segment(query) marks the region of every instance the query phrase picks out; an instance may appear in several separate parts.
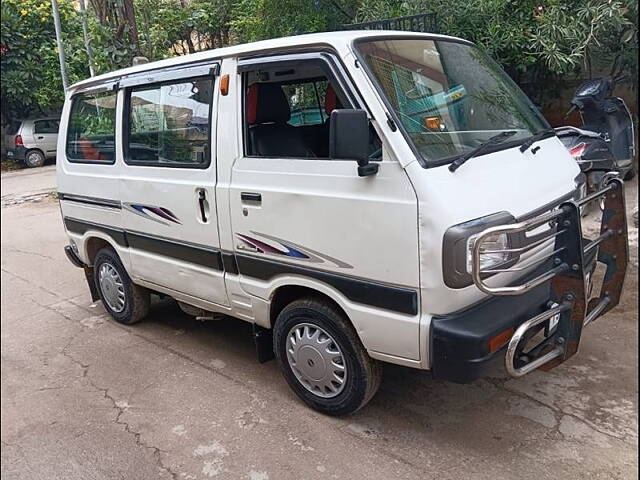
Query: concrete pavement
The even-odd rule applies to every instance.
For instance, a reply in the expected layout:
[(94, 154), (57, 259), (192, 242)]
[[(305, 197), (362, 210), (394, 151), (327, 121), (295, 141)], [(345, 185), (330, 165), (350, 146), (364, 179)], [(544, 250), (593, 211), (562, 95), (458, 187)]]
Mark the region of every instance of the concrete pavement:
[(28, 201), (36, 200), (48, 195), (52, 192), (56, 190), (56, 173), (54, 164), (32, 169), (26, 169), (4, 172), (0, 175), (1, 203), (2, 206), (14, 205)]
[(638, 479), (637, 376), (637, 289), (638, 285), (637, 230), (623, 304), (588, 328), (578, 356), (549, 373), (537, 372), (520, 379), (497, 377), (462, 385), (432, 380), (428, 373), (386, 365), (382, 387), (369, 406), (351, 417), (329, 418), (308, 409), (292, 394), (273, 363), (257, 364), (247, 323), (230, 319), (202, 323), (183, 314), (171, 300), (156, 301), (147, 320), (127, 328), (111, 321), (100, 304), (92, 304), (81, 272), (67, 261), (62, 250), (66, 241), (56, 200), (47, 198), (2, 208), (2, 346), (1, 395), (2, 479), (253, 479), (510, 479)]

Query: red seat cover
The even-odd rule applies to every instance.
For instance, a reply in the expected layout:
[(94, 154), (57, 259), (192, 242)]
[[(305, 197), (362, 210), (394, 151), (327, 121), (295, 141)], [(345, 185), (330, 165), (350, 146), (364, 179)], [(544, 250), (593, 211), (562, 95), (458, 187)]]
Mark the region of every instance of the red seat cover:
[(332, 111), (336, 109), (337, 103), (337, 98), (336, 93), (332, 86), (328, 85), (326, 90), (325, 97), (324, 106), (326, 114), (330, 116)]

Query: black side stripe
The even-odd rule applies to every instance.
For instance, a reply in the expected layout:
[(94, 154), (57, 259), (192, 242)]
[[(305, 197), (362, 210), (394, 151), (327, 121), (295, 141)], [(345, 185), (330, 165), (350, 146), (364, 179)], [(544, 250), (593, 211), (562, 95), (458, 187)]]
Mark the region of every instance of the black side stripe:
[(112, 237), (115, 242), (119, 245), (125, 247), (129, 246), (125, 233), (123, 230), (87, 221), (74, 219), (69, 217), (65, 217), (64, 220), (65, 225), (68, 231), (81, 235), (85, 233), (89, 230), (96, 230), (104, 233)]
[(60, 200), (70, 201), (71, 202), (104, 207), (117, 209), (121, 209), (121, 202), (119, 201), (94, 197), (85, 196), (68, 194), (59, 192), (58, 196)]
[(403, 313), (414, 315), (418, 313), (417, 294), (414, 290), (383, 284), (294, 265), (240, 254), (235, 255), (240, 273), (247, 276), (263, 280), (268, 280), (280, 274), (292, 273), (317, 279), (332, 286), (341, 292), (352, 301)]
[(217, 270), (223, 271), (222, 255), (220, 251), (213, 249), (197, 245), (148, 235), (135, 232), (126, 231), (125, 234), (130, 246), (135, 249), (170, 257), (187, 262), (200, 265)]
[(262, 280), (268, 280), (280, 274), (295, 274), (317, 279), (335, 288), (352, 301), (397, 312), (413, 315), (418, 313), (417, 291), (384, 284), (267, 259), (259, 258), (253, 255), (234, 254), (230, 252), (223, 252), (207, 247), (120, 229), (82, 220), (65, 217), (64, 222), (68, 231), (82, 235), (89, 230), (97, 230), (111, 236), (115, 242), (124, 247), (130, 247), (144, 251), (151, 252), (233, 274), (239, 274)]
[(222, 255), (223, 266), (225, 271), (236, 275), (239, 273), (238, 266), (235, 254), (226, 252), (223, 252)]
[(222, 255), (219, 250), (197, 245), (145, 234), (138, 232), (128, 231), (92, 222), (65, 217), (64, 222), (68, 231), (78, 234), (83, 234), (89, 230), (96, 230), (107, 234), (112, 237), (117, 244), (124, 247), (129, 247), (166, 256), (217, 270), (223, 271)]

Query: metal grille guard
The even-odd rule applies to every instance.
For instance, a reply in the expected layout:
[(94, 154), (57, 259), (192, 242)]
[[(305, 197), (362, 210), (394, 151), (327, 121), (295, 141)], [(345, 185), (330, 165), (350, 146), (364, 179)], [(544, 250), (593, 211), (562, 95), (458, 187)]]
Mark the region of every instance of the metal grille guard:
[[(583, 328), (616, 306), (619, 302), (628, 263), (628, 236), (623, 182), (619, 179), (611, 179), (603, 189), (579, 200), (564, 203), (554, 210), (519, 223), (488, 228), (477, 236), (472, 251), (472, 276), (474, 284), (484, 293), (500, 296), (522, 294), (549, 281), (551, 285), (550, 309), (523, 323), (514, 333), (507, 347), (506, 368), (510, 375), (517, 377), (524, 375), (538, 368), (548, 370), (564, 362), (577, 352)], [(553, 240), (555, 244), (550, 252), (532, 261), (528, 260), (510, 267), (486, 269), (481, 269), (481, 256), (493, 253), (505, 253), (518, 256)], [(551, 226), (549, 230), (524, 247), (488, 250), (483, 248), (483, 242), (489, 237), (504, 233), (508, 236), (525, 234), (546, 225)], [(515, 272), (541, 265), (547, 262), (551, 265), (548, 271), (522, 284), (513, 286), (490, 286), (484, 281), (489, 275), (506, 272)], [(599, 236), (591, 241), (583, 241), (580, 209), (587, 204), (604, 198), (604, 208)], [(597, 260), (606, 266), (599, 297), (588, 300), (585, 256), (594, 253), (592, 249), (597, 249)], [(525, 345), (557, 314), (559, 319), (556, 329), (534, 347), (525, 352)]]

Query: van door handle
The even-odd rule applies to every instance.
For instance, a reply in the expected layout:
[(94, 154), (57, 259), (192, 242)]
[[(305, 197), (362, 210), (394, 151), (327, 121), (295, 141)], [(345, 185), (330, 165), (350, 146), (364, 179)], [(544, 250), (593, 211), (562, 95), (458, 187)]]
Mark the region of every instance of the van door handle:
[(201, 218), (202, 223), (208, 223), (208, 215), (209, 207), (208, 202), (206, 198), (206, 190), (202, 188), (197, 190), (199, 207)]
[(45, 138), (42, 136), (39, 136), (36, 138), (40, 140), (43, 139)]
[(248, 192), (241, 192), (241, 200), (244, 201), (248, 201), (252, 202), (261, 203), (262, 198), (260, 193)]

